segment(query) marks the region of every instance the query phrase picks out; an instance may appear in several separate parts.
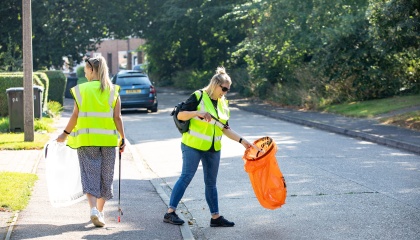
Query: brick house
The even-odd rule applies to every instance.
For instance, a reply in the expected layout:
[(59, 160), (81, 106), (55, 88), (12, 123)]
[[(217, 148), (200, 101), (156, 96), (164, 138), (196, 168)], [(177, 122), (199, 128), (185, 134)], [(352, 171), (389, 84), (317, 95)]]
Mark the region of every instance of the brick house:
[(144, 39), (136, 38), (130, 38), (126, 40), (119, 40), (109, 39), (105, 40), (99, 45), (97, 50), (95, 51), (88, 52), (87, 55), (93, 57), (102, 56), (106, 59), (111, 75), (115, 75), (119, 70), (126, 69), (132, 69), (133, 65), (144, 63), (144, 56), (143, 52), (137, 50), (139, 46), (143, 45), (146, 41)]

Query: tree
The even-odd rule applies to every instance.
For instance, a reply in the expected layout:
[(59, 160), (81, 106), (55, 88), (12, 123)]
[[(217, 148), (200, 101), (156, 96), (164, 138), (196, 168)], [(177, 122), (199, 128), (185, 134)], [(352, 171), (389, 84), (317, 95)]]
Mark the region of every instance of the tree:
[[(135, 1), (124, 0), (107, 2), (105, 5), (103, 1), (95, 0), (50, 0), (46, 1), (33, 1), (32, 6), (33, 40), (33, 53), (34, 69), (48, 68), (53, 67), (60, 68), (63, 63), (62, 56), (71, 56), (73, 60), (80, 61), (83, 55), (86, 51), (94, 49), (104, 38), (119, 37), (125, 37), (131, 35), (141, 35), (133, 32), (133, 25), (141, 25), (144, 21), (135, 21), (141, 10), (138, 6), (146, 1), (139, 0)], [(0, 21), (2, 24), (0, 31), (0, 51), (4, 52), (8, 51), (7, 40), (9, 35), (16, 46), (22, 46), (22, 25), (21, 16), (22, 2), (14, 0), (3, 0), (0, 4)], [(4, 65), (4, 60), (0, 59), (0, 65)]]

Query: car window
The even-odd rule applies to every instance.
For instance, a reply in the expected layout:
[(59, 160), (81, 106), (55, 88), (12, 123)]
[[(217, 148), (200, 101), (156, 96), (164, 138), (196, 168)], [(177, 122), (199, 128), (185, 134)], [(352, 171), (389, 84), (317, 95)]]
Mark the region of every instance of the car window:
[(116, 82), (116, 84), (121, 86), (128, 85), (150, 85), (150, 81), (149, 81), (148, 77), (132, 76), (128, 76), (126, 77), (117, 77)]

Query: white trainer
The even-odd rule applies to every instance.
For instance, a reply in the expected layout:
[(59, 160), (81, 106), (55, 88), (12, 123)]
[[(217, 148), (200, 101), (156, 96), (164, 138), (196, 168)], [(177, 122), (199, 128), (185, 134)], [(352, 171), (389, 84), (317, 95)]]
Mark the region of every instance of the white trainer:
[(99, 212), (99, 220), (102, 224), (103, 222), (103, 225), (105, 225), (105, 221), (104, 210), (103, 212)]
[(105, 224), (103, 220), (102, 221), (100, 220), (101, 216), (99, 211), (98, 211), (96, 207), (93, 207), (91, 210), (90, 217), (93, 224), (97, 227), (103, 227)]

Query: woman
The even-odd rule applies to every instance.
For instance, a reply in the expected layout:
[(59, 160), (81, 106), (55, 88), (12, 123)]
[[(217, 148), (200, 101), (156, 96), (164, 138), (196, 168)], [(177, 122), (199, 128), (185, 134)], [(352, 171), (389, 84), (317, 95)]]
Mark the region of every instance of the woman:
[[(183, 158), (182, 172), (172, 191), (168, 210), (164, 217), (163, 221), (169, 223), (181, 226), (184, 222), (175, 212), (178, 204), (192, 179), (198, 167), (200, 160), (202, 161), (205, 185), (205, 197), (211, 214), (210, 227), (230, 227), (235, 226), (233, 222), (229, 221), (219, 214), (217, 189), (216, 184), (217, 177), (220, 160), (221, 138), (223, 134), (229, 138), (240, 143), (246, 148), (253, 146), (248, 141), (239, 135), (229, 127), (228, 120), (230, 116), (230, 112), (228, 106), (228, 102), (225, 98), (225, 94), (229, 91), (232, 83), (230, 78), (223, 67), (218, 67), (208, 86), (199, 91), (194, 92), (189, 98), (184, 106), (177, 115), (178, 119), (183, 121), (190, 120), (189, 132), (183, 133), (181, 147)], [(203, 93), (202, 101), (197, 101)]]
[[(116, 157), (116, 147), (120, 145), (120, 151), (123, 152), (125, 147), (124, 140), (125, 136), (121, 114), (121, 106), (119, 94), (119, 86), (111, 84), (108, 74), (108, 68), (104, 57), (98, 57), (85, 59), (86, 64), (84, 70), (88, 82), (78, 85), (70, 90), (75, 100), (73, 112), (65, 129), (57, 138), (57, 142), (64, 142), (68, 136), (67, 146), (77, 149), (80, 167), (83, 192), (86, 194), (90, 208), (90, 217), (93, 224), (98, 227), (102, 227), (105, 225), (104, 208), (105, 202), (113, 197), (112, 188), (115, 161)], [(118, 143), (118, 135), (120, 139)]]

